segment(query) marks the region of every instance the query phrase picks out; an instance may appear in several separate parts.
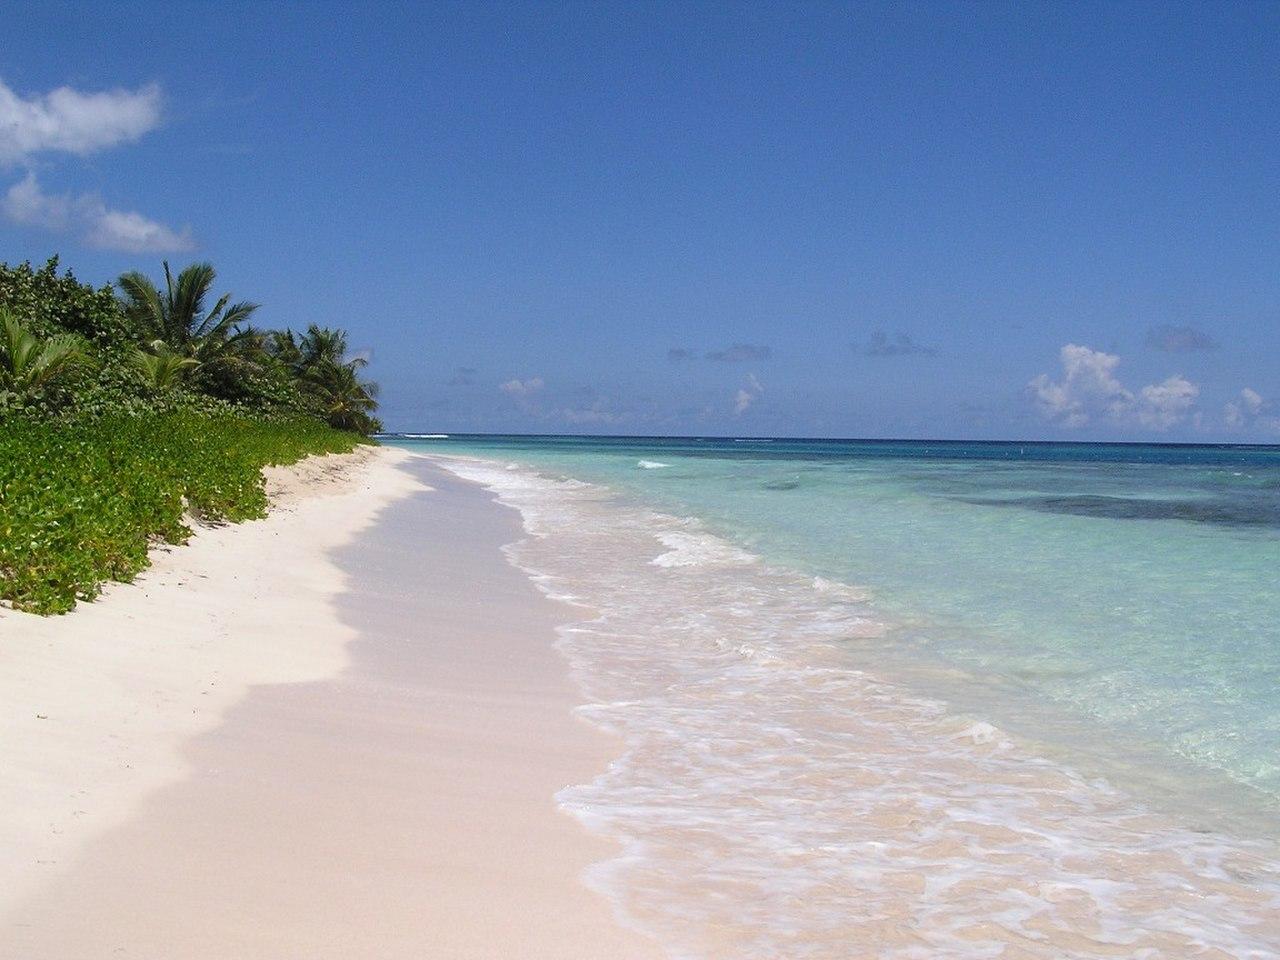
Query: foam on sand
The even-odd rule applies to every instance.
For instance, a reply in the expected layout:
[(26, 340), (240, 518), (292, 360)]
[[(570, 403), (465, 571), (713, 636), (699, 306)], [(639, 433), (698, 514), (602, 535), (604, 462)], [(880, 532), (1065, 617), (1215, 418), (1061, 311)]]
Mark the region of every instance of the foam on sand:
[(884, 629), (857, 589), (771, 567), (687, 520), (629, 507), (600, 489), (473, 461), (450, 460), (449, 469), (486, 484), (525, 516), (530, 537), (508, 552), (545, 589), (571, 593), (597, 616), (562, 628), (560, 644), (588, 701), (580, 714), (625, 739), (629, 751), (596, 780), (561, 791), (561, 804), (594, 829), (625, 844), (625, 855), (594, 867), (590, 878), (634, 924), (650, 930), (678, 957), (769, 958), (1077, 957), (1268, 957), (1280, 954), (1280, 856), (1272, 844), (1204, 832), (1146, 808), (1124, 792), (1047, 758), (999, 728), (851, 666), (843, 649)]
[(669, 549), (650, 560), (653, 565), (664, 567), (722, 566), (744, 566), (758, 562), (759, 558), (735, 547), (722, 539), (696, 529), (691, 522), (686, 520), (691, 529), (657, 530), (654, 535), (657, 540)]

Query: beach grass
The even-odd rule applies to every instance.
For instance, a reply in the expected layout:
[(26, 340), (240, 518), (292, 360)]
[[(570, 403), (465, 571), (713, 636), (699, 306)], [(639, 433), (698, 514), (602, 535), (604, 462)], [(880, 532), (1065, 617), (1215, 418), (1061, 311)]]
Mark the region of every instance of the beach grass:
[(129, 581), (148, 566), (148, 549), (159, 543), (184, 543), (190, 535), (189, 516), (208, 522), (236, 522), (263, 516), (267, 506), (262, 467), (294, 462), (308, 455), (349, 452), (364, 441), (357, 434), (335, 430), (311, 418), (253, 419), (245, 416), (176, 412), (51, 421), (20, 417), (0, 422), (0, 601), (20, 610), (43, 614), (64, 613), (81, 601), (95, 598), (106, 581)]

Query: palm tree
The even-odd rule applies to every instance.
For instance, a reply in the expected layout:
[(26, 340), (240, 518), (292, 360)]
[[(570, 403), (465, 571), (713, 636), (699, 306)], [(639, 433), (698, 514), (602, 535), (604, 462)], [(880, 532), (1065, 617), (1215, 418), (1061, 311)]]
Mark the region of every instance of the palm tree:
[(132, 365), (150, 390), (159, 393), (172, 391), (185, 377), (190, 370), (198, 366), (198, 360), (174, 352), (162, 341), (155, 341), (152, 345), (152, 351), (137, 349), (131, 358)]
[(0, 307), (0, 390), (31, 397), (79, 368), (90, 365), (92, 361), (78, 338), (70, 334), (56, 335), (43, 340), (25, 329), (11, 311)]
[(279, 364), (295, 374), (301, 372), (303, 365), (303, 355), (297, 339), (291, 329), (267, 331), (264, 338), (263, 347), (266, 353)]
[(363, 381), (356, 375), (355, 366), (349, 363), (324, 362), (311, 367), (304, 375), (304, 381), (320, 405), (329, 424), (335, 428), (366, 433), (376, 432), (380, 425), (372, 413), (377, 407), (376, 397), (378, 390), (377, 384), (370, 381)]
[(301, 367), (305, 369), (325, 364), (344, 365), (356, 369), (366, 365), (368, 360), (358, 357), (347, 361), (347, 333), (342, 329), (322, 328), (315, 324), (311, 324), (298, 343)]
[(251, 362), (249, 352), (244, 349), (251, 333), (244, 326), (259, 305), (245, 301), (230, 303), (230, 294), (223, 295), (209, 311), (204, 308), (217, 273), (210, 263), (195, 263), (182, 270), (175, 280), (166, 260), (164, 266), (166, 289), (162, 294), (148, 277), (136, 271), (121, 275), (118, 282), (123, 294), (121, 298), (122, 307), (152, 343), (163, 342), (173, 353), (195, 360), (195, 366), (232, 368)]
[(343, 330), (311, 324), (300, 338), (290, 330), (270, 332), (266, 342), (266, 351), (296, 375), (304, 391), (315, 401), (330, 425), (337, 428), (369, 433), (380, 429), (380, 422), (371, 415), (376, 408), (377, 384), (360, 378), (356, 373), (369, 363), (365, 357), (347, 358), (347, 333)]

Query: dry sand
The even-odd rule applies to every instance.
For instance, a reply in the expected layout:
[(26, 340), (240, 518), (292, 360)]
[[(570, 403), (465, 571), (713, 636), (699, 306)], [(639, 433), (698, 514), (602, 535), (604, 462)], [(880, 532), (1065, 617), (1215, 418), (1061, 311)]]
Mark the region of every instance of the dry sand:
[(281, 505), (266, 521), (201, 531), (191, 545), (162, 554), (147, 575), (64, 618), (46, 620), (0, 612), (0, 957), (4, 960), (197, 960), (310, 958), (620, 958), (660, 956), (654, 946), (616, 924), (606, 903), (580, 883), (583, 867), (614, 852), (555, 809), (554, 792), (599, 770), (618, 746), (569, 714), (577, 697), (552, 646), (554, 625), (569, 615), (505, 562), (498, 547), (520, 536), (518, 517), (480, 490), (399, 451), (381, 450), (359, 463), (307, 464), (272, 478)]

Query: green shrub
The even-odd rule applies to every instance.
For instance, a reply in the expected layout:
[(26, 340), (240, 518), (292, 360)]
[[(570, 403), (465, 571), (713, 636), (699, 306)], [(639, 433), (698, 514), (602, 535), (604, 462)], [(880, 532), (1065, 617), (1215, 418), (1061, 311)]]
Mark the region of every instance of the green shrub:
[[(266, 334), (245, 329), (236, 336), (238, 363), (202, 364), (187, 374), (175, 389), (159, 391), (138, 368), (137, 356), (140, 349), (155, 353), (155, 326), (125, 309), (112, 286), (95, 288), (78, 280), (69, 270), (60, 274), (56, 256), (39, 269), (26, 262), (14, 266), (0, 261), (0, 307), (11, 312), (28, 332), (42, 340), (67, 334), (83, 342), (93, 363), (75, 381), (39, 395), (17, 395), (0, 390), (0, 418), (22, 413), (34, 416), (74, 416), (121, 412), (160, 412), (176, 409), (241, 412), (251, 415), (304, 415), (325, 418), (325, 408), (304, 389), (296, 371), (277, 363), (261, 345)], [(190, 351), (166, 344), (173, 352), (188, 356)]]
[(156, 542), (183, 543), (191, 534), (183, 519), (187, 510), (207, 520), (236, 522), (263, 516), (267, 506), (261, 469), (267, 465), (292, 463), (310, 454), (351, 451), (363, 440), (307, 418), (264, 420), (234, 414), (180, 410), (169, 412), (115, 413), (58, 420), (25, 416), (0, 417), (0, 599), (19, 609), (40, 613), (66, 613), (79, 600), (93, 599), (107, 580), (129, 581), (148, 565), (147, 549)]
[(188, 512), (212, 520), (238, 521), (263, 515), (266, 505), (261, 469), (264, 465), (293, 462), (311, 453), (346, 452), (364, 440), (355, 433), (376, 431), (374, 386), (354, 375), (364, 361), (347, 358), (345, 333), (312, 325), (300, 341), (287, 331), (257, 331), (246, 325), (254, 305), (212, 299), (213, 267), (194, 263), (174, 278), (165, 263), (165, 297), (141, 274), (126, 274), (119, 282), (135, 295), (118, 299), (114, 288), (83, 284), (53, 258), (41, 268), (0, 263), (0, 311), (10, 320), (0, 341), (0, 602), (38, 613), (66, 612), (79, 600), (94, 598), (106, 580), (128, 581), (147, 565), (147, 548), (155, 542), (181, 543), (191, 534), (183, 519)]

